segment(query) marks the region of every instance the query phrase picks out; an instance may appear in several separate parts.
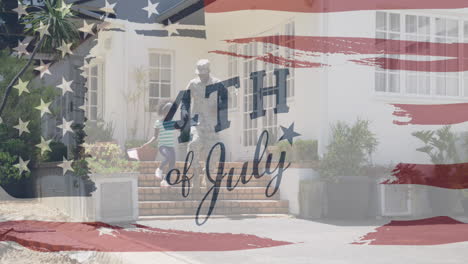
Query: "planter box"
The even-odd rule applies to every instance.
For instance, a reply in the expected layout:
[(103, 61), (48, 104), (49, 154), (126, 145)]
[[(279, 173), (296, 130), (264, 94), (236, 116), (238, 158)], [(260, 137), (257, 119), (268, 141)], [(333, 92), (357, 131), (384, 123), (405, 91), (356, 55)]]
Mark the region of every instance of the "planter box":
[(92, 174), (91, 178), (95, 183), (97, 190), (92, 195), (91, 199), (91, 204), (88, 204), (88, 219), (93, 221), (114, 222), (124, 222), (137, 220), (138, 216), (138, 188), (137, 184), (138, 180), (138, 173), (114, 173), (112, 174)]
[(326, 184), (327, 206), (327, 212), (326, 216), (331, 218), (346, 219), (362, 219), (368, 217), (370, 214), (370, 204), (372, 183), (367, 176), (342, 176), (340, 177), (335, 177), (336, 181), (328, 181)]
[(307, 180), (300, 182), (299, 197), (298, 196), (299, 203), (299, 211), (300, 209), (299, 217), (307, 219), (315, 219), (323, 217), (323, 201), (324, 189), (325, 183), (318, 180)]

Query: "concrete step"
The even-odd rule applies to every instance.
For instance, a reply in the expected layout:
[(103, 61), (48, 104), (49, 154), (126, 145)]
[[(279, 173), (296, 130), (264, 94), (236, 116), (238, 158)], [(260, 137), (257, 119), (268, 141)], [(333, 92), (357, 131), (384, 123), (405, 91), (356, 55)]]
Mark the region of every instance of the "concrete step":
[[(182, 197), (182, 189), (179, 187), (162, 188), (158, 187), (138, 187), (139, 197), (139, 201), (183, 201), (188, 199), (200, 201), (206, 194), (208, 190), (207, 188), (201, 188), (199, 192), (197, 192), (194, 190), (190, 190), (188, 197)], [(279, 200), (280, 196), (279, 191), (271, 197), (266, 197), (264, 187), (251, 187), (237, 188), (231, 191), (228, 190), (224, 187), (219, 188), (218, 200)]]
[[(138, 165), (140, 165), (139, 170), (140, 173), (153, 173), (159, 167), (160, 163), (159, 161), (143, 161)], [(227, 173), (231, 168), (235, 168), (236, 173), (240, 173), (243, 167), (244, 163), (242, 162), (224, 162), (224, 172)], [(175, 168), (179, 169), (182, 172), (184, 168), (185, 162), (176, 162)], [(248, 162), (247, 173), (252, 174), (253, 162)], [(217, 164), (209, 170), (214, 173), (218, 170), (218, 163), (214, 163)], [(270, 166), (273, 169), (277, 167), (277, 163), (271, 163)], [(263, 162), (258, 165), (260, 168), (264, 168), (266, 164)], [(200, 162), (200, 167), (205, 169), (205, 162)], [(192, 164), (191, 169), (195, 166)]]
[[(154, 173), (150, 174), (140, 174), (138, 177), (138, 187), (159, 187), (161, 180), (155, 177)], [(266, 187), (271, 180), (270, 176), (266, 175), (262, 177), (257, 179), (253, 177), (247, 182), (249, 183), (243, 184), (240, 180), (236, 188), (255, 187)], [(232, 180), (232, 184), (235, 185), (240, 176), (238, 175), (233, 175)], [(227, 186), (228, 177), (225, 177), (222, 182), (222, 186)], [(207, 182), (208, 186), (213, 185), (209, 182)], [(248, 179), (252, 176), (247, 176), (246, 179)], [(202, 177), (206, 177), (203, 174)], [(190, 177), (192, 175), (187, 175)]]
[[(246, 200), (218, 200), (214, 210), (213, 215), (229, 215), (252, 214), (288, 214), (288, 201), (268, 200), (254, 200), (250, 201)], [(139, 208), (140, 216), (179, 215), (194, 215), (196, 212), (199, 205), (200, 201), (148, 201), (146, 202), (139, 202)], [(201, 215), (206, 214), (209, 207), (209, 202), (206, 201), (201, 211)]]

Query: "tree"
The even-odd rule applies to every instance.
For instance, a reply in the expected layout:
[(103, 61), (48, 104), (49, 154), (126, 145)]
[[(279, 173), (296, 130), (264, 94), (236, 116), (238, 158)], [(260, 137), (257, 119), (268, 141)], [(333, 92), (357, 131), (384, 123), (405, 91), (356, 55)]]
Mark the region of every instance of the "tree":
[(22, 23), (30, 26), (25, 29), (25, 33), (30, 34), (34, 37), (35, 46), (29, 58), (26, 63), (11, 80), (4, 90), (3, 98), (0, 107), (0, 118), (2, 116), (13, 87), (17, 83), (19, 79), (26, 71), (33, 61), (35, 56), (39, 50), (54, 51), (52, 50), (63, 45), (63, 43), (70, 43), (77, 39), (79, 36), (76, 26), (72, 22), (71, 18), (75, 17), (71, 10), (71, 4), (67, 5), (63, 1), (55, 0), (45, 0), (45, 7), (34, 7), (34, 10), (23, 17)]

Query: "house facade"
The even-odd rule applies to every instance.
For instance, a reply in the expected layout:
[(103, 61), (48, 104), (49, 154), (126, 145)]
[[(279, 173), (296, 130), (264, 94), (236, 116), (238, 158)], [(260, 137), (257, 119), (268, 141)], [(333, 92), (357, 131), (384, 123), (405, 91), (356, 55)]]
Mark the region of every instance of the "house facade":
[[(281, 136), (280, 126), (287, 127), (294, 123), (296, 131), (302, 135), (298, 138), (318, 140), (319, 154), (323, 154), (330, 139), (330, 126), (339, 121), (353, 122), (358, 118), (371, 121), (371, 127), (379, 141), (379, 146), (373, 157), (375, 163), (389, 165), (401, 162), (426, 163), (430, 161), (424, 154), (416, 151), (422, 144), (410, 133), (423, 129), (437, 129), (441, 126), (396, 125), (393, 121), (409, 119), (394, 116), (395, 104), (443, 104), (466, 102), (468, 94), (468, 74), (461, 71), (456, 72), (392, 70), (385, 70), (380, 67), (358, 64), (342, 58), (346, 55), (328, 53), (312, 54), (318, 62), (330, 66), (320, 67), (290, 67), (257, 59), (267, 53), (293, 60), (301, 59), (296, 51), (266, 42), (232, 43), (224, 40), (264, 36), (278, 37), (291, 36), (290, 41), (294, 43), (296, 36), (346, 37), (427, 41), (439, 43), (464, 42), (468, 40), (468, 15), (467, 11), (414, 10), (362, 11), (319, 14), (263, 11), (259, 10), (222, 13), (206, 13), (201, 9), (166, 27), (157, 23), (140, 23), (117, 19), (111, 20), (107, 30), (101, 30), (82, 57), (88, 56), (85, 72), (88, 92), (85, 96), (85, 113), (90, 122), (102, 120), (115, 126), (114, 137), (123, 147), (129, 140), (147, 140), (152, 136), (157, 106), (162, 99), (175, 99), (179, 91), (184, 90), (191, 79), (196, 78), (195, 65), (199, 59), (210, 59), (212, 74), (221, 80), (240, 77), (240, 89), (229, 88), (229, 112), (230, 128), (219, 133), (227, 148), (228, 158), (233, 161), (250, 159), (260, 133), (267, 129), (274, 140)], [(274, 86), (276, 82), (273, 71), (278, 68), (289, 68), (290, 72), (287, 82), (287, 95), (288, 113), (274, 114), (275, 96), (265, 96), (266, 115), (252, 120), (249, 115), (253, 108), (253, 86), (250, 76), (251, 72), (266, 70), (264, 87)], [(202, 30), (207, 37), (181, 37), (182, 30)], [(204, 26), (194, 26), (188, 22), (195, 17), (203, 17)], [(167, 35), (161, 36), (140, 33), (167, 29)], [(386, 55), (386, 57), (415, 60), (414, 55)], [(465, 123), (453, 125), (453, 130), (462, 132), (468, 130)], [(178, 159), (184, 159), (186, 145), (180, 144)], [(245, 56), (230, 56), (213, 52), (217, 50), (240, 54)]]

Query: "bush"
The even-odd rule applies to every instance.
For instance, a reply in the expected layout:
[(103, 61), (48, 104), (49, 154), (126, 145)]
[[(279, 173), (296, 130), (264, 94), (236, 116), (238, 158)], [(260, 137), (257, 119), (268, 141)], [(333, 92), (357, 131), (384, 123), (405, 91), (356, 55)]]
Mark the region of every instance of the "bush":
[(84, 130), (85, 134), (86, 132), (86, 138), (85, 140), (87, 143), (106, 142), (114, 141), (113, 136), (115, 128), (113, 124), (111, 122), (107, 123), (101, 120), (97, 121), (87, 121)]
[(0, 152), (0, 183), (3, 184), (14, 182), (24, 177), (28, 177), (30, 176), (30, 172), (24, 172), (21, 174), (19, 173), (19, 169), (13, 166), (17, 163), (17, 161), (18, 157), (10, 154), (11, 153), (5, 152)]
[(332, 132), (330, 144), (327, 147), (327, 152), (321, 162), (319, 169), (320, 174), (325, 177), (344, 176), (360, 176), (364, 175), (364, 168), (371, 163), (370, 159), (372, 154), (376, 149), (378, 141), (374, 133), (371, 132), (369, 127), (370, 123), (369, 121), (358, 119), (352, 126), (344, 122), (338, 122), (330, 128)]
[(49, 146), (51, 150), (50, 152), (46, 152), (44, 155), (44, 161), (49, 162), (53, 162), (62, 161), (63, 157), (68, 158), (68, 150), (66, 145), (61, 142), (53, 141), (52, 141)]
[(106, 142), (107, 143), (84, 144), (85, 150), (88, 157), (86, 160), (88, 164), (89, 169), (94, 173), (109, 173), (132, 172), (137, 171), (138, 167), (138, 163), (133, 161), (128, 161), (125, 156), (119, 145), (114, 143)]

